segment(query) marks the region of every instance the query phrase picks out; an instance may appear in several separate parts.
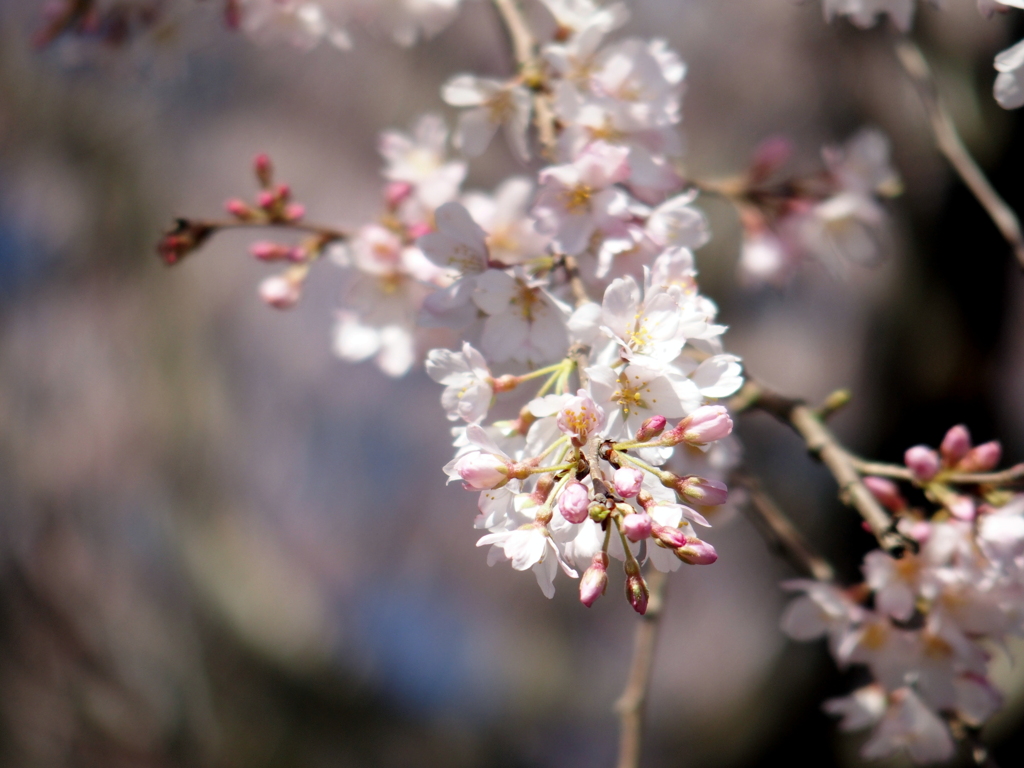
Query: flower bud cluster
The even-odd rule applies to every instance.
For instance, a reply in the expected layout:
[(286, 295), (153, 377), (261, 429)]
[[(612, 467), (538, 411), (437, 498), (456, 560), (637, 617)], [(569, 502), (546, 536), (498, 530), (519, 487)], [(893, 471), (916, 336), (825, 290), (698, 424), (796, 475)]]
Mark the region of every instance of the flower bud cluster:
[(850, 731), (872, 726), (875, 731), (863, 747), (863, 756), (876, 759), (903, 750), (917, 763), (949, 760), (956, 747), (947, 721), (978, 728), (1001, 706), (1001, 697), (988, 678), (989, 647), (1003, 645), (1008, 635), (1024, 632), (1024, 495), (1010, 493), (977, 473), (994, 469), (1001, 455), (998, 442), (974, 446), (965, 426), (950, 428), (938, 451), (919, 445), (905, 453), (911, 483), (922, 490), (932, 510), (914, 508), (893, 479), (866, 476), (865, 483), (881, 504), (896, 516), (899, 532), (917, 541), (921, 550), (897, 560), (880, 549), (868, 553), (863, 564), (864, 583), (846, 590), (824, 582), (794, 581), (783, 586), (804, 593), (789, 606), (783, 618), (783, 630), (801, 641), (827, 635), (833, 656), (840, 665), (866, 665), (876, 682), (846, 697), (826, 702), (825, 709), (843, 717), (841, 727)]

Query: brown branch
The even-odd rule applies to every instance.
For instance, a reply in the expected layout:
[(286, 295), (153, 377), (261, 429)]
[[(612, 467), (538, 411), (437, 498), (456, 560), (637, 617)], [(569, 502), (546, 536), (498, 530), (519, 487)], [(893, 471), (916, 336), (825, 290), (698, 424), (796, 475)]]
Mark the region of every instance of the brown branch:
[(862, 481), (851, 454), (845, 449), (825, 424), (819, 413), (801, 401), (785, 397), (748, 378), (748, 382), (735, 401), (744, 409), (751, 408), (763, 410), (794, 429), (804, 440), (810, 453), (821, 461), (831, 472), (839, 487), (839, 498), (859, 513), (883, 549), (895, 558), (902, 557), (908, 549), (916, 550), (917, 544), (897, 531), (893, 520)]
[(564, 255), (559, 260), (565, 271), (574, 300), (577, 308), (591, 301), (590, 297), (580, 275), (578, 263), (574, 256)]
[[(997, 486), (1011, 485), (1024, 479), (1024, 463), (996, 472), (974, 473), (951, 471), (942, 471), (934, 478), (938, 482), (953, 485), (974, 485)], [(851, 460), (856, 469), (863, 475), (873, 475), (911, 482), (915, 480), (912, 472), (905, 466), (880, 462), (867, 461), (851, 455)]]
[(312, 235), (317, 238), (316, 249), (321, 252), (330, 243), (344, 240), (349, 237), (348, 233), (325, 226), (297, 221), (291, 221), (272, 219), (257, 219), (246, 221), (236, 219), (228, 220), (177, 219), (174, 227), (163, 234), (157, 246), (157, 252), (167, 265), (174, 265), (190, 253), (198, 249), (212, 236), (222, 231), (236, 229), (270, 228), (285, 229)]
[(988, 214), (1006, 241), (1010, 244), (1019, 263), (1024, 269), (1024, 238), (1017, 215), (995, 190), (964, 144), (949, 113), (940, 96), (935, 78), (923, 53), (916, 43), (906, 36), (899, 36), (895, 42), (895, 49), (899, 62), (911, 80), (922, 101), (939, 150), (947, 159), (965, 184)]
[(552, 108), (544, 74), (544, 65), (538, 51), (538, 45), (520, 8), (517, 0), (492, 0), (510, 37), (517, 66), (525, 84), (533, 90), (534, 123), (538, 133), (538, 138), (544, 154), (550, 158), (554, 156), (557, 137), (556, 119)]
[(618, 768), (638, 768), (640, 761), (645, 710), (652, 673), (655, 649), (668, 574), (653, 570), (646, 576), (650, 594), (646, 612), (641, 618), (635, 634), (633, 654), (626, 685), (615, 707), (620, 717), (620, 738)]
[(834, 569), (824, 558), (814, 552), (806, 540), (779, 508), (774, 501), (763, 489), (757, 478), (740, 470), (732, 472), (730, 485), (735, 484), (746, 489), (750, 502), (744, 505), (752, 522), (766, 540), (769, 546), (788, 561), (799, 573), (820, 581), (832, 581), (834, 577)]

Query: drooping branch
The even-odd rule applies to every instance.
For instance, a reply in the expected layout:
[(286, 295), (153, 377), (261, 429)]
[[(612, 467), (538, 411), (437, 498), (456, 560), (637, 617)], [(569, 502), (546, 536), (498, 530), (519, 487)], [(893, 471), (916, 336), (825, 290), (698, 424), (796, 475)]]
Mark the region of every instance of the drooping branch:
[(995, 190), (964, 144), (949, 113), (940, 96), (934, 75), (923, 53), (917, 44), (907, 36), (898, 36), (895, 42), (895, 49), (898, 60), (913, 84), (925, 108), (930, 126), (940, 151), (948, 160), (961, 179), (985, 210), (1012, 249), (1020, 265), (1024, 269), (1024, 237), (1017, 215)]
[[(942, 471), (935, 478), (943, 483), (951, 485), (977, 485), (997, 487), (1008, 486), (1024, 481), (1024, 463), (996, 472), (978, 473)], [(905, 466), (880, 462), (867, 461), (851, 455), (852, 463), (862, 475), (873, 475), (911, 482), (915, 480), (912, 472)]]
[(157, 246), (157, 252), (167, 265), (174, 265), (190, 253), (201, 247), (214, 235), (225, 230), (267, 228), (282, 229), (310, 235), (315, 239), (311, 249), (319, 254), (327, 245), (348, 239), (347, 233), (325, 226), (299, 221), (291, 221), (261, 218), (248, 221), (238, 219), (220, 220), (177, 219), (174, 227), (163, 234)]
[(620, 718), (620, 735), (618, 768), (639, 768), (640, 762), (645, 711), (652, 674), (654, 658), (668, 575), (653, 569), (647, 576), (647, 582), (650, 593), (646, 613), (641, 616), (635, 635), (633, 653), (626, 684), (622, 694), (615, 705)]
[(748, 503), (745, 507), (751, 520), (770, 546), (789, 562), (791, 566), (801, 574), (820, 581), (832, 581), (834, 577), (834, 569), (825, 559), (813, 551), (803, 536), (788, 519), (770, 496), (765, 492), (758, 479), (745, 471), (736, 470), (732, 474), (729, 482), (745, 489), (748, 496)]
[(838, 485), (840, 499), (859, 513), (883, 549), (893, 557), (900, 558), (908, 549), (916, 551), (917, 543), (897, 531), (893, 520), (862, 481), (853, 457), (838, 440), (824, 422), (820, 411), (813, 409), (801, 401), (780, 395), (752, 379), (747, 383), (733, 402), (731, 409), (735, 411), (755, 408), (770, 414), (796, 431), (803, 439), (810, 453), (829, 469)]

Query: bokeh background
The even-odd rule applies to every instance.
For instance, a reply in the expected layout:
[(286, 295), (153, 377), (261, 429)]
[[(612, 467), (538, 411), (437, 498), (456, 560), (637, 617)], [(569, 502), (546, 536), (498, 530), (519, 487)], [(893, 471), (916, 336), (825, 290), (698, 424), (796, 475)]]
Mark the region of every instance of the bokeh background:
[[(431, 41), (406, 51), (379, 36), (357, 32), (354, 52), (262, 46), (223, 29), (213, 2), (178, 2), (165, 23), (118, 49), (71, 38), (35, 51), (41, 4), (29, 0), (0, 2), (0, 764), (14, 766), (416, 767), (613, 765), (618, 724), (610, 708), (625, 679), (636, 617), (616, 592), (587, 611), (564, 578), (553, 601), (544, 600), (531, 577), (486, 564), (472, 528), (473, 500), (458, 488), (446, 488), (439, 468), (451, 452), (437, 387), (419, 370), (400, 381), (332, 358), (330, 331), (340, 276), (329, 264), (316, 271), (300, 307), (286, 314), (270, 310), (254, 294), (263, 270), (246, 255), (247, 236), (223, 236), (174, 271), (157, 262), (153, 245), (173, 215), (213, 215), (227, 197), (251, 193), (250, 158), (267, 150), (314, 220), (356, 226), (377, 210), (376, 132), (443, 108), (437, 89), (455, 71), (508, 74), (508, 46), (490, 4), (468, 1), (455, 24)], [(799, 149), (796, 167), (815, 167), (819, 149), (871, 124), (888, 132), (907, 192), (892, 204), (894, 242), (883, 265), (834, 273), (810, 262), (786, 289), (744, 289), (735, 278), (740, 234), (734, 212), (716, 200), (704, 200), (715, 239), (697, 254), (704, 291), (719, 302), (729, 344), (757, 375), (788, 393), (814, 399), (848, 386), (856, 398), (834, 421), (839, 434), (862, 454), (895, 461), (911, 443), (938, 443), (947, 426), (964, 421), (979, 440), (1002, 439), (1008, 462), (1024, 461), (1024, 280), (990, 222), (936, 153), (914, 93), (899, 71), (887, 33), (824, 25), (817, 0), (633, 0), (629, 34), (665, 36), (689, 64), (684, 126), (693, 176), (719, 176), (741, 170), (761, 138), (785, 133)], [(644, 764), (651, 766), (857, 765), (859, 737), (841, 735), (819, 708), (823, 698), (851, 690), (859, 678), (836, 671), (821, 644), (792, 644), (777, 629), (788, 571), (739, 513), (718, 519), (710, 535), (721, 559), (711, 568), (685, 568), (672, 577), (656, 665)], [(1024, 121), (991, 101), (992, 55), (1012, 42), (1017, 16), (984, 21), (971, 0), (952, 0), (941, 12), (924, 7), (917, 30), (965, 139), (1011, 204), (1024, 211)], [(748, 464), (810, 538), (851, 581), (871, 540), (793, 435), (759, 415), (740, 424)], [(1010, 704), (986, 732), (1003, 767), (1024, 761), (1024, 673), (1001, 657), (997, 676)], [(471, 170), (467, 188), (488, 189), (518, 167), (499, 141)]]

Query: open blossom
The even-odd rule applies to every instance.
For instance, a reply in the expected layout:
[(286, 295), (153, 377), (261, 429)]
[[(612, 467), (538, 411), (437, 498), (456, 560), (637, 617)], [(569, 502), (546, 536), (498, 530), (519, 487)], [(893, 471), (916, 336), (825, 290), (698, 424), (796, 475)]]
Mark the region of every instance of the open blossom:
[(456, 327), (468, 324), (477, 313), (471, 302), (477, 277), (487, 269), (489, 264), (489, 252), (486, 241), (486, 233), (477, 225), (463, 205), (450, 201), (435, 211), (436, 231), (423, 235), (417, 243), (427, 258), (440, 267), (449, 271), (453, 278), (451, 285), (428, 296), (424, 303), (425, 315), (438, 324)]
[(878, 759), (905, 750), (912, 760), (919, 763), (939, 762), (949, 759), (955, 751), (952, 738), (946, 725), (910, 688), (902, 688), (890, 694), (890, 704), (869, 740), (862, 749), (862, 755), (868, 759)]
[(416, 195), (411, 201), (422, 207), (421, 215), (431, 213), (438, 207), (454, 199), (466, 174), (467, 167), (464, 161), (447, 161), (447, 147), (448, 131), (443, 119), (436, 115), (429, 114), (420, 117), (413, 127), (411, 135), (395, 131), (388, 131), (381, 135), (379, 149), (388, 164), (383, 176), (391, 181), (404, 182), (412, 186)]
[(558, 412), (556, 419), (557, 426), (563, 433), (572, 437), (582, 444), (589, 440), (590, 436), (604, 428), (606, 421), (605, 411), (595, 402), (588, 391), (581, 388), (574, 397), (567, 399)]
[(536, 231), (533, 220), (528, 214), (534, 191), (534, 185), (529, 179), (522, 177), (512, 177), (501, 184), (492, 195), (469, 193), (463, 196), (462, 202), (473, 218), (487, 234), (486, 242), (493, 262), (508, 266), (519, 264), (543, 256), (550, 241), (549, 237)]
[(490, 269), (475, 279), (472, 301), (486, 316), (481, 337), (482, 348), (493, 362), (517, 361), (530, 364), (552, 362), (560, 358), (568, 345), (566, 322), (570, 309), (546, 290), (544, 281), (529, 278), (520, 273), (513, 275), (501, 270)]
[(484, 152), (499, 128), (504, 127), (506, 136), (515, 153), (524, 161), (529, 159), (530, 153), (527, 144), (527, 132), (529, 128), (532, 110), (532, 97), (528, 90), (521, 85), (468, 75), (459, 75), (447, 82), (442, 89), (443, 98), (448, 104), (467, 109), (460, 115), (454, 145), (469, 157), (476, 157)]
[(540, 175), (542, 187), (533, 212), (537, 219), (539, 230), (553, 235), (553, 245), (560, 251), (571, 255), (580, 254), (589, 247), (592, 236), (598, 231), (608, 235), (625, 233), (625, 221), (630, 216), (627, 195), (613, 185), (627, 177), (629, 172), (627, 162), (628, 151), (599, 141), (586, 149), (574, 163), (546, 168)]
[(442, 398), (442, 404), (450, 421), (461, 419), (470, 423), (477, 423), (486, 416), (494, 394), (493, 381), (486, 361), (481, 354), (465, 341), (461, 352), (457, 353), (444, 349), (435, 349), (429, 353), (426, 364), (427, 373), (435, 381), (446, 386)]
[(324, 40), (339, 48), (346, 49), (351, 47), (351, 40), (346, 30), (324, 8), (322, 3), (311, 0), (241, 0), (240, 4), (242, 29), (258, 40), (283, 40), (300, 48), (311, 49)]

